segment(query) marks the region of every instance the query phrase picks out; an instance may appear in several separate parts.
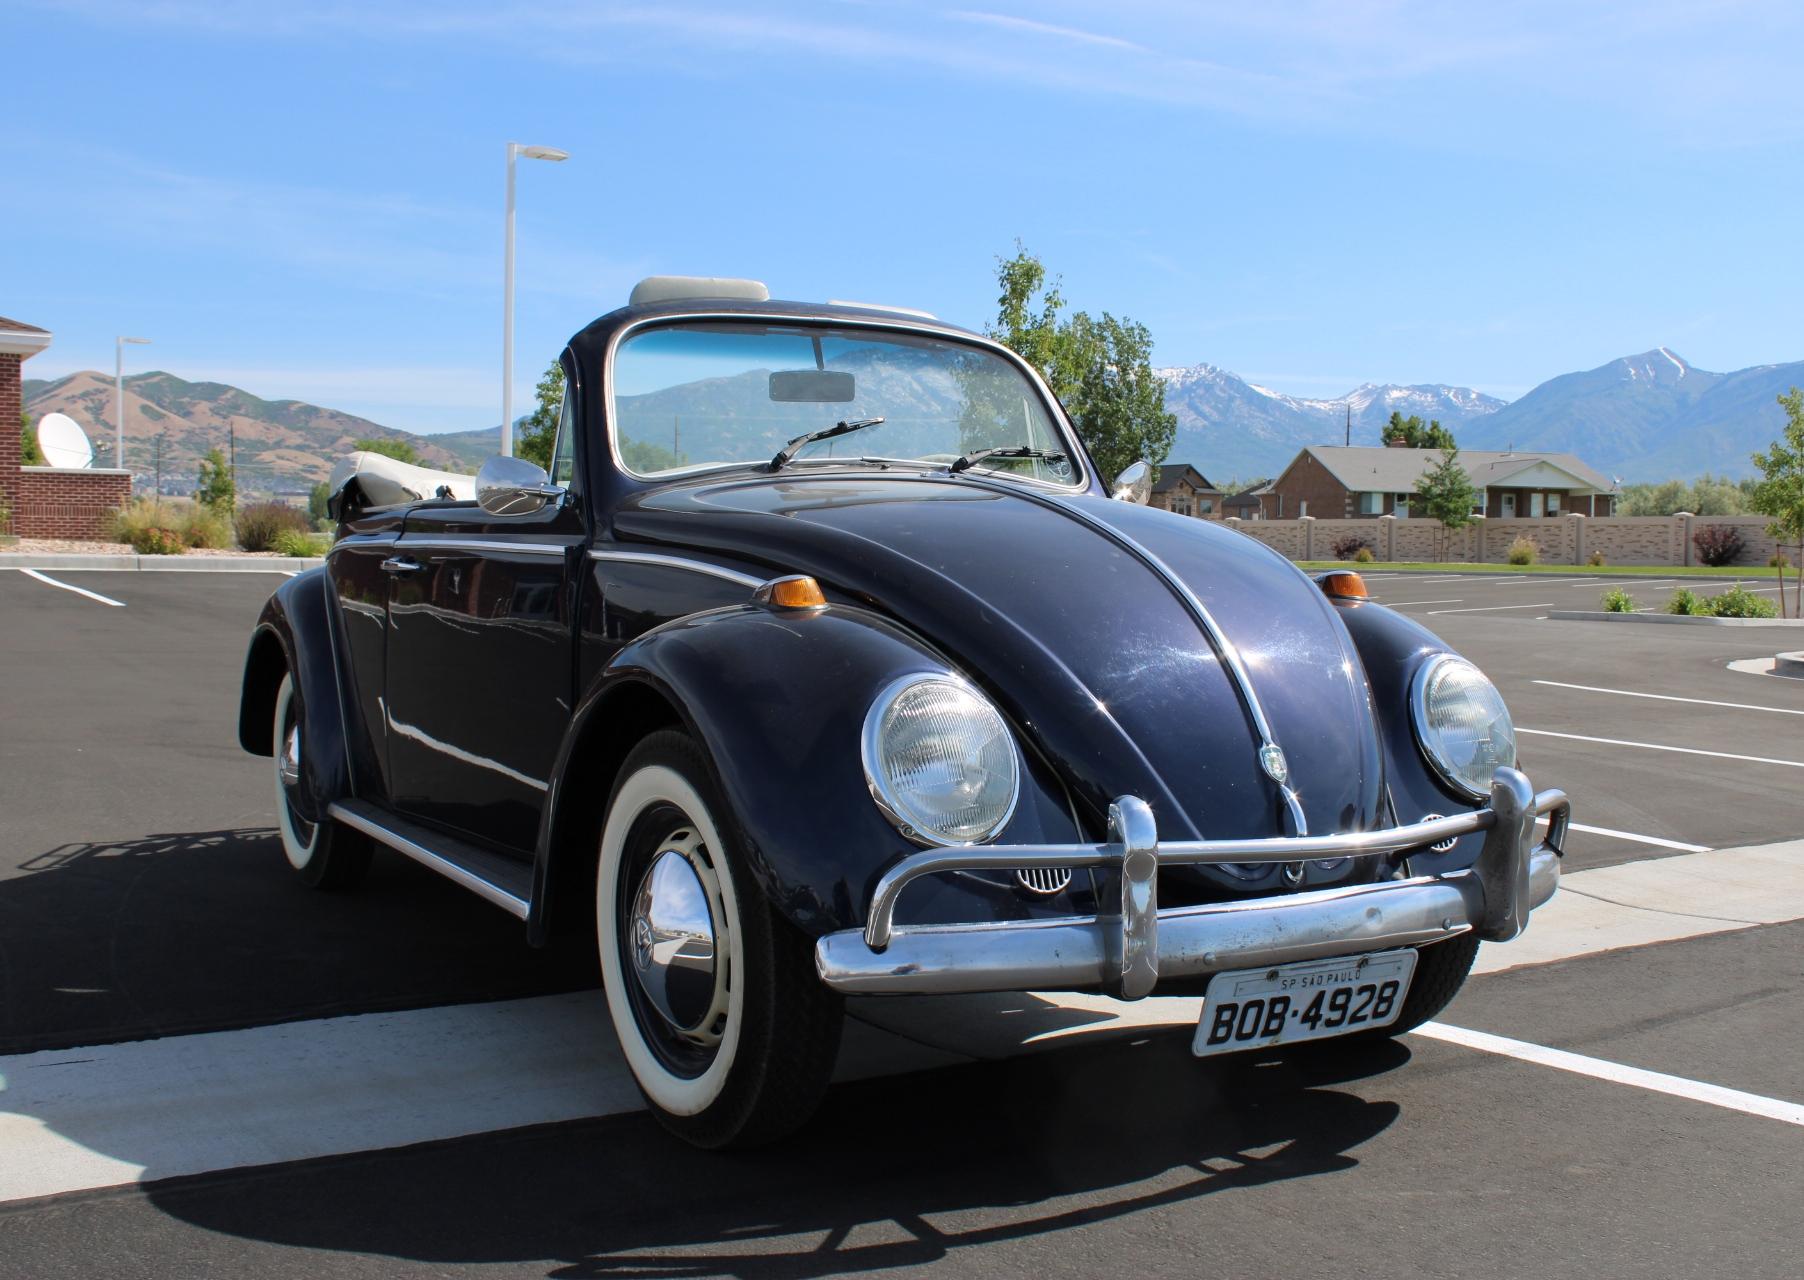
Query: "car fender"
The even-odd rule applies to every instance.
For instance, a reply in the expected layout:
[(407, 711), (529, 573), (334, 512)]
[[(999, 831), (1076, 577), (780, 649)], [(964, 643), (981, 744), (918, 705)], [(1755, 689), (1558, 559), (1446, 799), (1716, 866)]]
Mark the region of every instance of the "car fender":
[(303, 744), (302, 765), (308, 784), (296, 798), (296, 806), (308, 820), (318, 821), (322, 814), (304, 810), (350, 794), (344, 718), (330, 616), (330, 584), (324, 569), (314, 569), (287, 580), (265, 601), (248, 647), (242, 679), (238, 733), (240, 745), (251, 754), (269, 756), (275, 751), (273, 720), (276, 698), (284, 672), (292, 675), (297, 692)]
[[(865, 715), (875, 696), (891, 681), (914, 672), (948, 673), (956, 668), (921, 640), (880, 616), (851, 605), (815, 611), (740, 606), (692, 615), (646, 633), (621, 649), (585, 692), (560, 751), (541, 825), (529, 931), (537, 944), (550, 937), (554, 910), (567, 921), (592, 906), (586, 878), (594, 863), (596, 834), (620, 764), (646, 730), (679, 724), (706, 748), (752, 873), (778, 912), (811, 936), (860, 924), (875, 881), (897, 858), (916, 849), (877, 809), (870, 794), (859, 747)], [(1045, 770), (1030, 766), (1027, 744), (1017, 728), (1024, 761), (1021, 798), (1001, 840), (1073, 840), (1077, 829), (1061, 791)]]
[[(1378, 720), (1392, 805), (1398, 823), (1413, 823), (1431, 815), (1448, 815), (1480, 807), (1480, 803), (1451, 791), (1428, 763), (1417, 741), (1410, 708), (1413, 679), (1423, 664), (1438, 655), (1456, 653), (1443, 640), (1414, 620), (1381, 605), (1354, 598), (1335, 598), (1336, 609), (1354, 642), (1365, 671)], [(1434, 874), (1469, 867), (1483, 847), (1482, 833), (1461, 838), (1450, 851), (1424, 850), (1410, 857), (1411, 869), (1418, 874)]]

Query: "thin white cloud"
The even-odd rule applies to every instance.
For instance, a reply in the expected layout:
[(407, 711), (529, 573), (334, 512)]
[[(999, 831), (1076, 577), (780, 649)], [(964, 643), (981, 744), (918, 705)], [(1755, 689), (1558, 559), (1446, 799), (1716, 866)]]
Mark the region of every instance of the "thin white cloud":
[(1147, 46), (1116, 36), (1070, 27), (1057, 25), (1018, 16), (982, 11), (954, 10), (948, 15), (958, 20), (1058, 38), (1084, 44), (1139, 53), (1151, 52)]

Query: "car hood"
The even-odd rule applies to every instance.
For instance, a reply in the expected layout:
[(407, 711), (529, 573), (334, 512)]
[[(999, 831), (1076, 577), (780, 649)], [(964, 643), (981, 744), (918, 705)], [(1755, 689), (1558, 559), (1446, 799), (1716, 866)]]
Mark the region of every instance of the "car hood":
[(1133, 546), (1161, 562), (1200, 601), (1241, 657), (1287, 765), (1310, 832), (1348, 831), (1378, 825), (1383, 760), (1364, 673), (1347, 632), (1319, 589), (1290, 563), (1251, 538), (1214, 523), (1091, 496), (1057, 496), (1013, 482), (891, 472), (885, 475), (777, 476), (712, 482), (653, 491), (618, 508), (613, 533), (622, 541), (713, 552), (766, 564), (773, 573), (812, 573), (831, 593), (865, 602), (921, 634), (992, 695), (1095, 817), (1114, 796), (1132, 792), (1149, 801), (1167, 838), (1229, 838), (1292, 833), (1283, 796), (1259, 764), (1260, 738), (1221, 654), (1178, 592)]

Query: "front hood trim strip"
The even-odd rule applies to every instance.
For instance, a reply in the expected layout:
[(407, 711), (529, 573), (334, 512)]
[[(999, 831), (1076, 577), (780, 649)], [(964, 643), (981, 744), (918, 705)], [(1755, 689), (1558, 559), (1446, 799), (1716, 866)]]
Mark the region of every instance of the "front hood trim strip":
[(1121, 530), (1073, 504), (1044, 494), (968, 476), (964, 482), (992, 491), (1025, 498), (1086, 525), (1133, 556), (1164, 583), (1191, 614), (1221, 658), (1261, 741), (1258, 755), (1262, 771), (1279, 790), (1295, 828), (1294, 836), (1308, 836), (1307, 821), (1298, 795), (1288, 783), (1286, 761), (1238, 648), (1221, 628), (1205, 604), (1158, 555)]

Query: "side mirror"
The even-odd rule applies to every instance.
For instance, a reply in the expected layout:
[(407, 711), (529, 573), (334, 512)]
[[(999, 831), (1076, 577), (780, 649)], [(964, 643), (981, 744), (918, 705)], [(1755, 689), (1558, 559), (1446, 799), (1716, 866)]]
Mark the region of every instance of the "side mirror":
[(1116, 478), (1111, 487), (1111, 498), (1145, 505), (1149, 502), (1152, 488), (1152, 469), (1148, 463), (1142, 460), (1129, 464)]
[(538, 512), (549, 502), (562, 500), (565, 491), (563, 486), (552, 484), (546, 471), (531, 462), (516, 457), (496, 455), (484, 462), (477, 475), (475, 486), (477, 503), (486, 511), (495, 515), (523, 515)]

